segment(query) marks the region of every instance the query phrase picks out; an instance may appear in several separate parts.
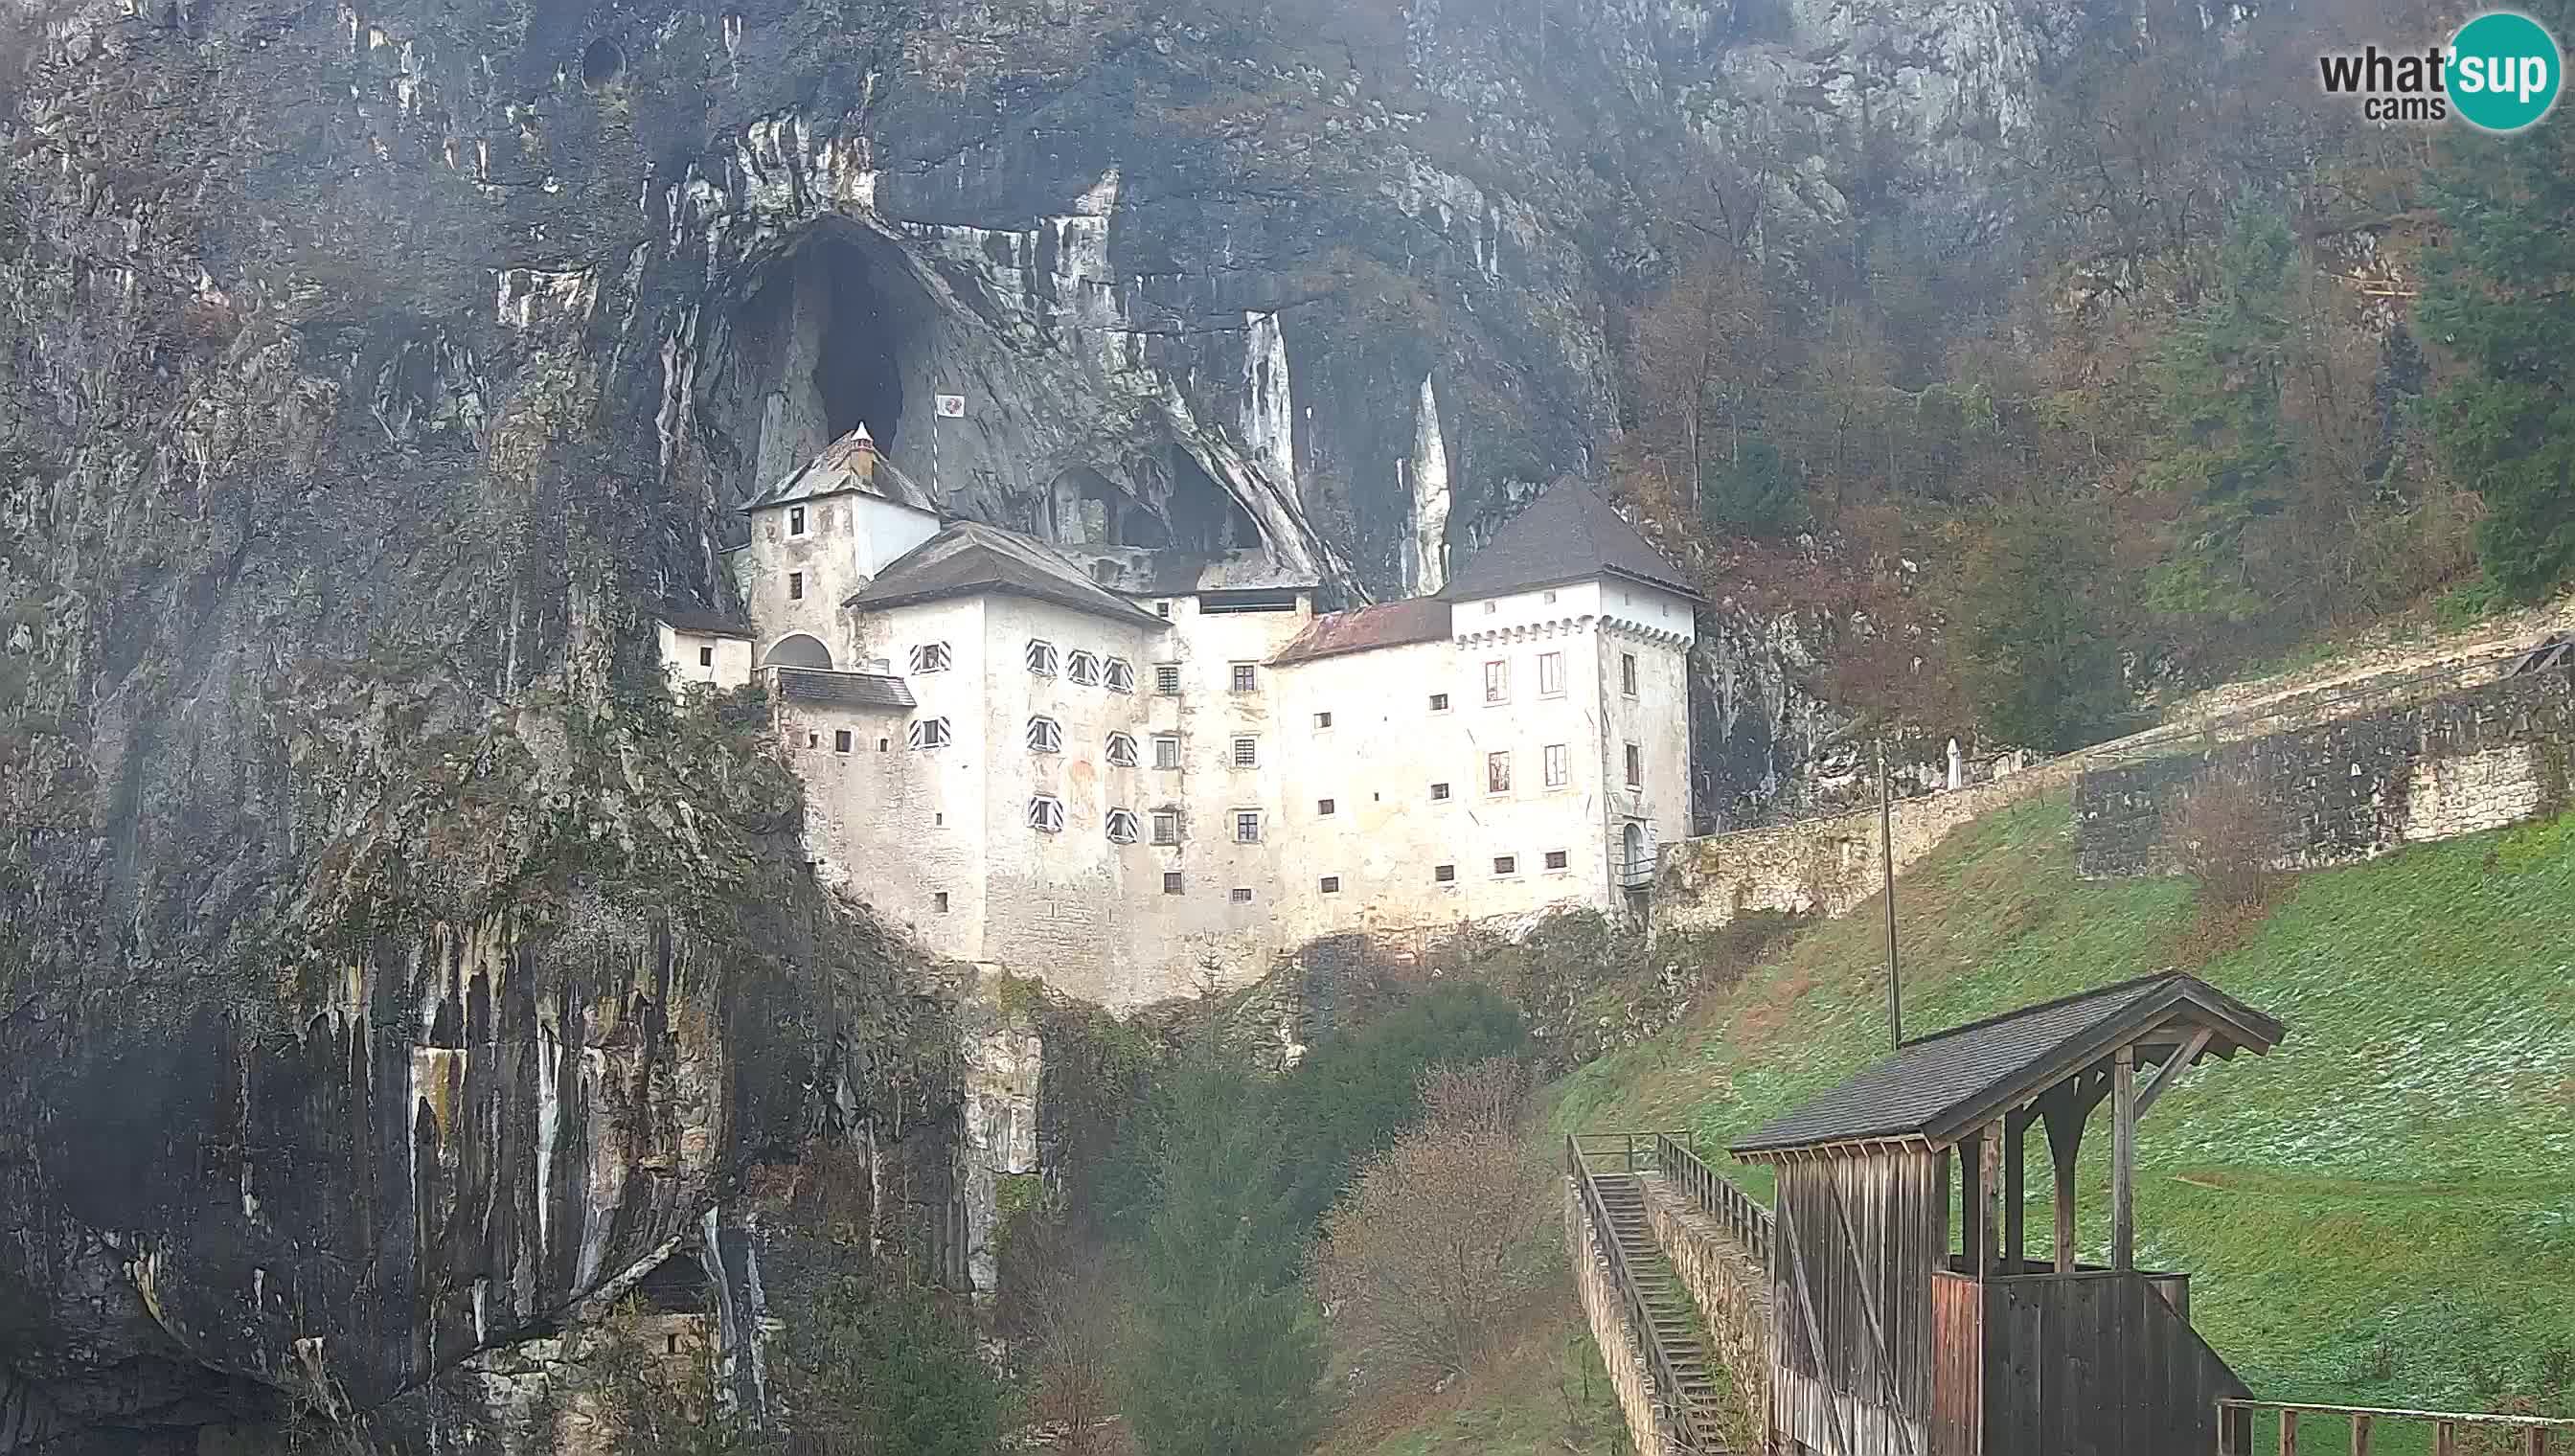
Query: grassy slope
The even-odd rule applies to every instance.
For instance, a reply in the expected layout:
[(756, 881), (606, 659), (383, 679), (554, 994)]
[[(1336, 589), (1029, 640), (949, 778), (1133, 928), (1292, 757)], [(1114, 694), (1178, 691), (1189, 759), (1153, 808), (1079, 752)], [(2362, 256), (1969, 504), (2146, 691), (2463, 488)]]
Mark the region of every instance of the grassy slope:
[(1568, 1286), (1564, 1296), (1529, 1324), (1519, 1345), (1472, 1377), (1435, 1392), (1378, 1397), (1345, 1421), (1317, 1456), (1627, 1456), (1625, 1428), (1601, 1362)]
[[(2575, 1356), (2575, 815), (2308, 876), (2211, 959), (2185, 884), (2169, 880), (2086, 883), (2073, 878), (2065, 805), (2047, 800), (1998, 815), (1964, 831), (1898, 886), (1908, 1028), (1916, 1033), (2171, 964), (2183, 964), (2289, 1023), (2289, 1039), (2272, 1057), (2203, 1065), (2159, 1104), (2140, 1129), (2140, 1262), (2192, 1272), (2194, 1321), (2262, 1396), (2481, 1409), (2498, 1392), (2565, 1384), (2544, 1362)], [(1878, 1055), (1883, 1044), (1882, 913), (1865, 910), (1811, 930), (1661, 1041), (1585, 1066), (1556, 1088), (1555, 1129), (1685, 1125), (1718, 1145)], [(2106, 1138), (2097, 1115), (2082, 1169), (2083, 1236), (2094, 1258), (2106, 1247)], [(2044, 1157), (2033, 1157), (2031, 1230), (2046, 1229)], [(1743, 1182), (1767, 1194), (1760, 1169), (1742, 1168)]]

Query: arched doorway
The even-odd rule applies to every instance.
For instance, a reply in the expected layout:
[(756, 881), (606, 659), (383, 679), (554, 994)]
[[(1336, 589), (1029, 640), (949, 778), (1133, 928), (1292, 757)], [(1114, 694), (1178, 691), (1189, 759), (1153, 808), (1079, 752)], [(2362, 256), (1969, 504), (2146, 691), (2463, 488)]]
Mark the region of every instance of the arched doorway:
[(1621, 838), (1621, 852), (1617, 867), (1618, 883), (1632, 895), (1640, 895), (1650, 884), (1654, 869), (1648, 833), (1645, 824), (1630, 819), (1623, 827)]
[(809, 635), (799, 633), (783, 638), (769, 649), (763, 660), (765, 666), (783, 666), (827, 671), (832, 670), (833, 664), (829, 651), (820, 641)]

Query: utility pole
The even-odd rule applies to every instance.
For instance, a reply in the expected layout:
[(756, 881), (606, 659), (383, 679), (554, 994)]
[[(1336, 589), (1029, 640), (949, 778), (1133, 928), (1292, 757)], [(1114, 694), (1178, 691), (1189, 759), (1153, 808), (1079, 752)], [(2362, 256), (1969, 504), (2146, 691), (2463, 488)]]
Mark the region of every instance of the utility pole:
[(1900, 987), (1896, 934), (1895, 888), (1891, 846), (1891, 802), (1883, 736), (1875, 742), (1881, 818), (1881, 861), (1885, 907), (1886, 933), (1887, 985), (1891, 1048), (1900, 1048), (1902, 1041)]

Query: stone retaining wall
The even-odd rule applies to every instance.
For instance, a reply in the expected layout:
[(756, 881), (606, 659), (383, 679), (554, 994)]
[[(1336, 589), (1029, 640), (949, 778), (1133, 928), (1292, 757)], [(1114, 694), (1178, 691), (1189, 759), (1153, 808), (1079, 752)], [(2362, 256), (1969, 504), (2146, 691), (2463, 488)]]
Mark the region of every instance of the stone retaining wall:
[(1641, 1174), (1648, 1224), (1675, 1273), (1700, 1309), (1713, 1346), (1709, 1353), (1726, 1371), (1734, 1406), (1725, 1432), (1732, 1450), (1761, 1452), (1769, 1420), (1769, 1382), (1772, 1365), (1770, 1287), (1766, 1270), (1694, 1202), (1660, 1174)]
[(2294, 731), (2086, 771), (2075, 782), (2077, 872), (2094, 877), (2161, 873), (2172, 868), (2165, 816), (2186, 788), (2205, 777), (2227, 784), (2259, 813), (2277, 868), (2311, 868), (2363, 860), (2408, 843), (2445, 839), (2529, 820), (2568, 805), (2568, 757), (2575, 748), (2575, 679), (2555, 673), (2492, 682), (2430, 701), (2400, 704)]
[(1684, 1456), (1685, 1449), (1654, 1398), (1653, 1382), (1645, 1356), (1628, 1324), (1623, 1303), (1613, 1284), (1602, 1242), (1606, 1232), (1595, 1234), (1572, 1178), (1563, 1179), (1565, 1248), (1582, 1308), (1628, 1427), (1633, 1449), (1648, 1456)]

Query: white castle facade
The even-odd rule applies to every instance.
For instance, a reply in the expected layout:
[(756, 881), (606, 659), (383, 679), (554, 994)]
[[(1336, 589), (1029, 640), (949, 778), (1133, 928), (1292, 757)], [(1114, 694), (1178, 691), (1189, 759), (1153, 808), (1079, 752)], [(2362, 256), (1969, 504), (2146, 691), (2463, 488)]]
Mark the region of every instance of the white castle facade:
[(1120, 1010), (1190, 992), (1206, 964), (1234, 984), (1267, 972), (1280, 952), (1326, 934), (1424, 931), (1578, 906), (1620, 912), (1650, 879), (1655, 844), (1686, 834), (1690, 822), (1687, 660), (1697, 599), (1683, 576), (1585, 488), (1559, 484), (1510, 521), (1440, 596), (1316, 615), (1315, 588), (1251, 553), (1192, 559), (1122, 548), (1062, 548), (938, 513), (859, 430), (748, 505), (750, 542), (728, 553), (750, 622), (666, 612), (661, 647), (674, 685), (764, 683), (785, 753), (809, 790), (808, 849), (817, 873), (945, 955), (1037, 975), (1061, 991)]

